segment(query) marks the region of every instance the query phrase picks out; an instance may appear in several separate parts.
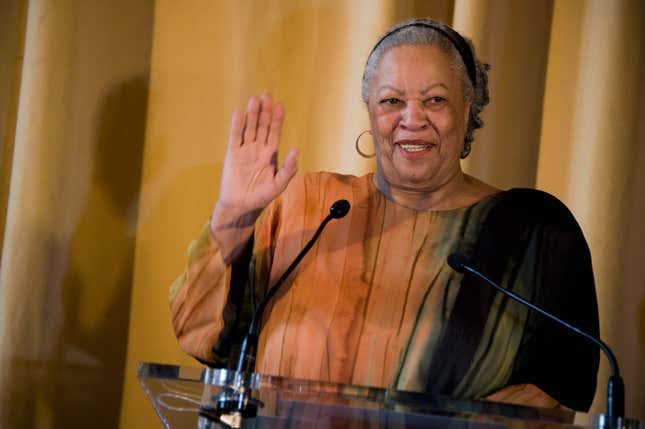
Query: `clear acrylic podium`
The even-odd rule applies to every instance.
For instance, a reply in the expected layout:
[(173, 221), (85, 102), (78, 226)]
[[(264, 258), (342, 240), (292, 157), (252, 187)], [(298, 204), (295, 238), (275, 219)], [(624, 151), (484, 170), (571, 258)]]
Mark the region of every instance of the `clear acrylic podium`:
[[(252, 389), (252, 396), (263, 404), (256, 417), (243, 421), (242, 428), (370, 428), (492, 429), (515, 428), (529, 429), (572, 428), (608, 428), (645, 429), (644, 422), (625, 418), (616, 426), (603, 415), (593, 415), (557, 409), (542, 409), (483, 401), (450, 399), (445, 397), (386, 389), (299, 380), (250, 373), (246, 380)], [(203, 429), (219, 428), (219, 425), (199, 416), (200, 405), (212, 406), (217, 395), (235, 379), (234, 371), (223, 369), (183, 367), (150, 363), (139, 363), (138, 378), (146, 394), (165, 428), (170, 429), (198, 428)]]

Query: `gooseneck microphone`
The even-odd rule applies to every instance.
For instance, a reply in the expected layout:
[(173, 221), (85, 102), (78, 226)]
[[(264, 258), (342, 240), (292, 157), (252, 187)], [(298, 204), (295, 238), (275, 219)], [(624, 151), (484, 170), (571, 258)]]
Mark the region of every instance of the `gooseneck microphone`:
[(502, 287), (492, 280), (469, 265), (465, 257), (459, 253), (453, 253), (448, 256), (447, 261), (450, 267), (458, 272), (471, 274), (487, 283), (501, 293), (522, 304), (534, 311), (580, 335), (599, 347), (605, 354), (609, 362), (612, 369), (612, 377), (611, 375), (608, 382), (607, 403), (607, 416), (611, 418), (624, 418), (624, 384), (619, 372), (618, 362), (608, 345), (599, 339), (537, 306), (516, 294)]
[(277, 292), (281, 286), (308, 252), (316, 241), (327, 224), (333, 219), (339, 219), (345, 216), (350, 210), (350, 203), (343, 199), (333, 203), (328, 214), (309, 241), (261, 301), (254, 313), (247, 332), (242, 343), (236, 369), (237, 372), (252, 370), (255, 359), (255, 348), (257, 344), (259, 332), (258, 320), (262, 317), (263, 312), (267, 304)]
[(278, 291), (285, 281), (316, 242), (326, 225), (333, 219), (343, 218), (350, 210), (350, 203), (343, 199), (333, 203), (327, 215), (308, 242), (281, 276), (269, 290), (254, 311), (250, 324), (241, 344), (236, 367), (235, 380), (232, 386), (226, 389), (215, 397), (217, 405), (216, 410), (201, 408), (200, 415), (231, 428), (240, 427), (242, 418), (253, 417), (257, 414), (257, 407), (263, 405), (258, 401), (249, 397), (248, 387), (244, 382), (242, 374), (253, 371), (256, 356), (258, 339), (261, 328), (260, 323), (265, 307)]

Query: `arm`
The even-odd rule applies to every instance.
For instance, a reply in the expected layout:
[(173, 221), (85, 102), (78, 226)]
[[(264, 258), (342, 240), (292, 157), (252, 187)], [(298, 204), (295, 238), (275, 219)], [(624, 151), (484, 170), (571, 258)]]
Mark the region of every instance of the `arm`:
[(223, 314), (229, 292), (232, 266), (226, 264), (211, 232), (208, 223), (202, 229), (197, 239), (191, 243), (188, 249), (188, 256), (185, 270), (172, 284), (170, 290), (170, 307), (172, 324), (180, 346), (183, 351), (203, 361), (214, 361), (211, 349), (217, 338), (225, 326)]
[(187, 353), (203, 361), (222, 363), (221, 359), (228, 356), (215, 356), (211, 349), (214, 344), (222, 345), (221, 336), (228, 336), (243, 310), (240, 304), (245, 293), (244, 287), (251, 259), (252, 237), (256, 221), (265, 208), (281, 194), (296, 172), (296, 151), (290, 151), (282, 168), (276, 167), (277, 153), (284, 113), (281, 105), (274, 106), (269, 94), (263, 94), (261, 98), (253, 97), (249, 100), (246, 113), (237, 110), (233, 115), (226, 157), (222, 174), (220, 193), (210, 221), (203, 229), (198, 239), (191, 244), (185, 271), (172, 285), (170, 291), (170, 305), (173, 326), (181, 348)]
[[(540, 307), (593, 335), (598, 335), (598, 318), (593, 275), (589, 250), (581, 230), (569, 210), (558, 200), (552, 196), (538, 191), (514, 190), (508, 193), (507, 203), (511, 209), (509, 218), (507, 210), (503, 210), (503, 225), (510, 221), (515, 227), (510, 239), (517, 249), (514, 253), (517, 266), (523, 266), (524, 280), (516, 285), (519, 289), (513, 291)], [(562, 405), (569, 408), (584, 410), (588, 408), (594, 393), (599, 354), (596, 346), (536, 312), (529, 310), (511, 375), (505, 386), (488, 394), (484, 399), (532, 406), (551, 407)], [(505, 243), (506, 229), (499, 230), (496, 222), (491, 230), (497, 242)], [(499, 254), (486, 249), (492, 255)], [(520, 237), (518, 242), (513, 236)]]
[[(544, 394), (554, 398), (567, 407), (578, 410), (588, 410), (594, 396), (599, 360), (599, 351), (596, 345), (547, 319), (531, 311), (513, 374), (508, 383), (515, 384), (533, 383)], [(534, 303), (594, 336), (598, 336), (598, 315), (593, 274), (588, 246), (580, 229), (570, 213), (565, 208), (560, 222), (545, 226), (539, 234), (541, 245), (536, 255), (539, 269), (539, 286), (533, 299)]]
[(230, 264), (236, 260), (243, 251), (251, 236), (255, 222), (265, 207), (282, 193), (297, 171), (296, 163), (297, 153), (294, 149), (288, 153), (281, 168), (277, 169), (278, 148), (284, 116), (284, 108), (279, 104), (274, 106), (271, 97), (265, 93), (259, 100), (253, 96), (248, 102), (246, 115), (239, 110), (234, 112), (221, 181), (219, 197), (212, 214), (210, 222), (211, 231), (226, 264)]

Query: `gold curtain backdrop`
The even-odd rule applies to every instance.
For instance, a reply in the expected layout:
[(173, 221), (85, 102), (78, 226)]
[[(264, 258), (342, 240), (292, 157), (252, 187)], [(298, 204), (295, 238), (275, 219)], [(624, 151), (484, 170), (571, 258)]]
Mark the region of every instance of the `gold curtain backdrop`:
[[(354, 152), (354, 139), (369, 123), (360, 95), (362, 67), (373, 42), (391, 23), (419, 15), (450, 23), (473, 40), (481, 58), (493, 65), (490, 75), (491, 101), (464, 168), (472, 174), (501, 188), (536, 187), (552, 193), (565, 202), (577, 217), (591, 247), (600, 309), (602, 337), (615, 349), (626, 384), (628, 416), (645, 419), (645, 254), (645, 176), (638, 174), (645, 160), (645, 4), (639, 0), (560, 0), (535, 2), (503, 0), (303, 0), (243, 1), (189, 0), (0, 0), (0, 427), (67, 428), (71, 427), (126, 428), (160, 426), (134, 375), (138, 360), (196, 366), (197, 362), (179, 351), (169, 320), (167, 287), (183, 268), (186, 247), (204, 223), (216, 198), (231, 113), (253, 95), (268, 88), (287, 110), (282, 149), (299, 148), (299, 171), (329, 170), (362, 175), (375, 167)], [(593, 412), (603, 412), (608, 367), (603, 357)]]

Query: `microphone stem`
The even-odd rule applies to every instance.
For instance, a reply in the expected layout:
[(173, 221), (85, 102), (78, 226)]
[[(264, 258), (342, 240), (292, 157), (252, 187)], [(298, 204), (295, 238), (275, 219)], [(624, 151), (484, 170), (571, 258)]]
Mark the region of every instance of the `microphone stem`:
[(613, 375), (610, 377), (608, 385), (607, 412), (609, 417), (624, 417), (624, 385), (619, 373), (618, 363), (613, 353), (607, 344), (601, 340), (585, 332), (563, 320), (545, 311), (518, 295), (500, 286), (483, 274), (467, 265), (463, 263), (463, 269), (468, 272), (484, 281), (503, 294), (519, 302), (551, 320), (564, 326), (600, 347), (607, 357), (611, 366)]
[(247, 334), (244, 338), (241, 347), (236, 369), (238, 375), (245, 370), (245, 363), (249, 364), (254, 358), (254, 350), (257, 344), (258, 338), (257, 333), (259, 324), (258, 322), (262, 317), (263, 312), (267, 304), (278, 291), (280, 287), (293, 271), (302, 259), (308, 252), (321, 234), (324, 228), (334, 217), (330, 213), (319, 226), (312, 237), (293, 261), (274, 285), (267, 293), (260, 303), (251, 320)]
[(516, 294), (499, 286), (489, 278), (468, 266), (464, 266), (465, 270), (485, 281), (499, 291), (515, 300), (520, 302), (531, 309), (556, 322), (563, 325), (571, 330), (584, 337), (588, 340), (599, 346), (608, 356), (612, 370), (614, 375), (619, 376), (619, 372), (617, 363), (615, 357), (609, 348), (606, 343), (585, 332), (563, 320), (543, 310)]

